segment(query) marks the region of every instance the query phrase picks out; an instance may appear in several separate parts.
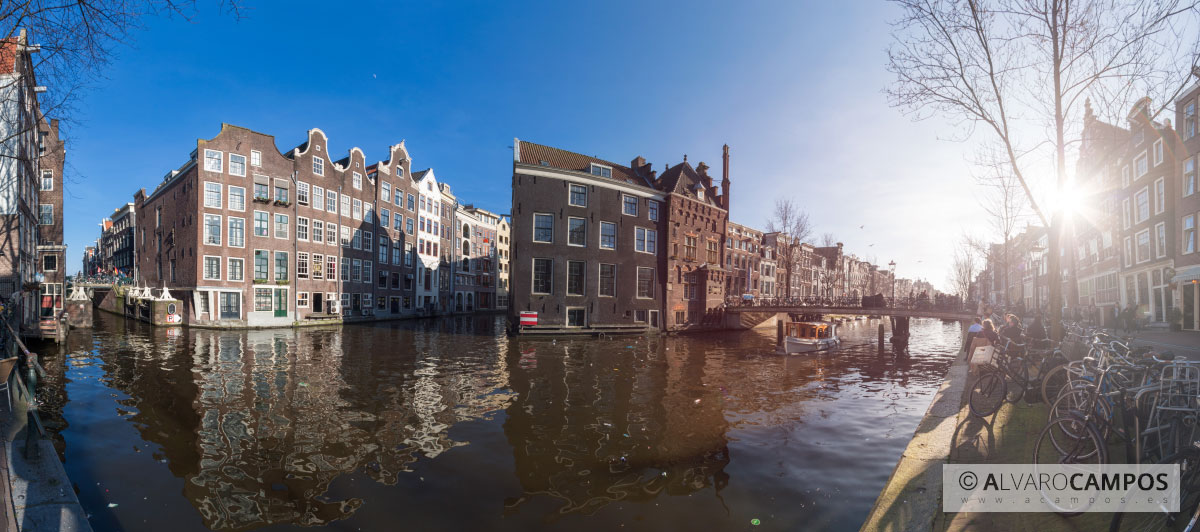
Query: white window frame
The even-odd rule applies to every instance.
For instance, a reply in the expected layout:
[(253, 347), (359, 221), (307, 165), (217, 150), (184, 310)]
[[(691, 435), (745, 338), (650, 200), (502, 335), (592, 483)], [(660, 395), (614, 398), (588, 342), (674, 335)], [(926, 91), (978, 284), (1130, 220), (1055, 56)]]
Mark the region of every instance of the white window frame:
[[(1152, 209), (1151, 204), (1152, 200), (1149, 194), (1150, 191), (1148, 186), (1141, 189), (1134, 194), (1133, 208), (1137, 210), (1134, 211), (1134, 225), (1139, 224), (1149, 219), (1151, 215)], [(1137, 198), (1144, 193), (1146, 196), (1146, 204), (1147, 208), (1145, 218), (1141, 217), (1141, 210), (1137, 200)]]
[[(554, 215), (549, 213), (542, 213), (534, 212), (533, 214), (532, 235), (531, 233), (532, 242), (537, 243), (547, 243), (552, 244), (554, 241)], [(536, 236), (537, 234), (537, 220), (539, 216), (545, 216), (549, 217), (551, 221), (550, 234), (550, 240), (538, 240)]]
[(363, 177), (361, 173), (357, 172), (353, 172), (352, 177), (352, 187), (357, 190), (362, 190), (363, 181)]
[(363, 203), (361, 199), (354, 198), (352, 201), (352, 211), (351, 215), (352, 219), (357, 220), (363, 220)]
[[(626, 216), (630, 216), (637, 217), (639, 214), (640, 208), (640, 202), (637, 197), (632, 195), (626, 194), (621, 194), (621, 206), (622, 214)], [(627, 203), (627, 198), (631, 198), (635, 199), (634, 204), (634, 211), (632, 214), (627, 212), (626, 211), (625, 207)]]
[(297, 299), (296, 304), (297, 308), (309, 308), (309, 292), (297, 292)]
[[(572, 183), (568, 183), (568, 205), (578, 207), (587, 207), (588, 201), (588, 187), (584, 185)], [(583, 190), (583, 204), (578, 204), (573, 202), (573, 191), (577, 187)]]
[[(1147, 152), (1143, 151), (1138, 156), (1134, 158), (1135, 180), (1139, 179), (1147, 174), (1149, 170), (1149, 162)], [(1138, 163), (1145, 160), (1145, 170), (1143, 170)]]
[(325, 211), (325, 189), (322, 187), (314, 185), (312, 189), (313, 193), (312, 194), (314, 201), (312, 201), (312, 208), (319, 211)]
[[(246, 210), (246, 189), (240, 186), (228, 185), (227, 198), (226, 204), (228, 209), (232, 211), (243, 212)], [(233, 205), (233, 201), (234, 196), (233, 192), (235, 189), (241, 191), (241, 207), (239, 208)]]
[[(638, 253), (655, 254), (657, 250), (653, 249), (650, 249), (648, 236), (651, 232), (655, 234), (655, 242), (653, 248), (657, 247), (657, 230), (640, 227), (635, 227), (635, 242), (634, 251)], [(639, 250), (638, 248), (639, 242), (643, 247), (645, 249)]]
[(250, 163), (252, 167), (261, 167), (261, 152), (257, 150), (251, 150), (250, 154)]
[(324, 159), (320, 157), (313, 157), (313, 174), (320, 176), (324, 176)]
[[(533, 257), (531, 260), (531, 269), (530, 274), (531, 276), (530, 293), (534, 295), (551, 295), (553, 290), (553, 269), (554, 259), (545, 257)], [(551, 265), (551, 269), (549, 273), (551, 282), (551, 287), (550, 292), (538, 292), (535, 290), (536, 282), (536, 260), (549, 260)]]
[[(216, 150), (205, 149), (204, 158), (204, 169), (209, 172), (224, 173), (224, 152)], [(211, 163), (212, 161), (216, 161), (215, 169)]]
[(311, 189), (310, 184), (304, 181), (297, 181), (296, 200), (298, 204), (308, 206), (311, 202)]
[(1166, 257), (1167, 253), (1168, 241), (1166, 231), (1165, 222), (1160, 222), (1155, 225), (1155, 231), (1152, 236), (1155, 250), (1155, 258), (1160, 259)]
[[(231, 257), (226, 259), (226, 279), (230, 281), (245, 281), (245, 258), (237, 258)], [(241, 274), (240, 278), (235, 279), (231, 272), (232, 272), (232, 267), (235, 262), (241, 263)]]
[[(247, 236), (247, 233), (251, 231), (246, 225), (245, 218), (230, 216), (226, 218), (226, 234), (227, 232), (226, 240), (227, 246), (233, 248), (244, 248)], [(238, 220), (242, 222), (242, 236), (241, 245), (234, 245), (232, 237), (233, 232), (229, 225), (235, 220)]]
[[(288, 240), (290, 233), (290, 225), (291, 221), (289, 215), (284, 213), (273, 213), (270, 219), (271, 223), (270, 229), (274, 238)], [(279, 236), (279, 217), (283, 217), (283, 236)]]
[[(308, 279), (310, 276), (310, 256), (308, 252), (298, 251), (296, 254), (297, 261), (294, 268), (297, 279)], [(303, 275), (301, 272), (303, 269)]]
[[(202, 218), (203, 228), (203, 244), (210, 246), (221, 246), (223, 241), (220, 233), (225, 222), (222, 216), (218, 214), (213, 214), (205, 213)], [(209, 224), (208, 222), (209, 218), (215, 218), (217, 222), (218, 233), (216, 236), (216, 242), (210, 242), (210, 237)]]
[(1162, 138), (1156, 140), (1153, 144), (1152, 153), (1153, 151), (1153, 166), (1157, 167), (1163, 162), (1164, 158), (1164, 146)]
[[(568, 306), (564, 308), (564, 328), (582, 328), (587, 326), (588, 322), (588, 312), (587, 307), (579, 306)], [(578, 325), (570, 325), (570, 315), (571, 311), (582, 311), (584, 315), (583, 323)]]
[(1125, 267), (1130, 267), (1135, 259), (1132, 238), (1128, 236), (1123, 238), (1124, 246), (1124, 257), (1123, 261)]
[[(1196, 222), (1195, 214), (1190, 214), (1181, 218), (1181, 254), (1190, 254), (1195, 252), (1196, 228), (1195, 224)], [(1187, 247), (1189, 243), (1188, 226), (1187, 222), (1190, 220), (1192, 222), (1190, 238), (1192, 246), (1191, 248)]]
[[(229, 175), (241, 177), (246, 177), (247, 159), (245, 156), (231, 152), (228, 154), (229, 160)], [(234, 173), (234, 158), (237, 157), (241, 159), (241, 163), (242, 169), (241, 173)]]
[[(54, 170), (42, 170), (41, 176), (40, 191), (54, 191)], [(49, 187), (45, 186), (49, 182)]]
[(1154, 181), (1154, 202), (1155, 204), (1153, 210), (1155, 215), (1163, 213), (1165, 210), (1166, 197), (1165, 180), (1163, 176)]
[[(589, 166), (589, 171), (588, 173), (594, 176), (608, 178), (612, 178), (612, 172), (613, 168), (610, 166), (599, 164), (592, 162)], [(599, 173), (596, 172), (599, 170)]]
[[(568, 223), (566, 228), (567, 234), (566, 242), (568, 247), (587, 248), (587, 218), (568, 216), (567, 219)], [(584, 227), (583, 235), (584, 239), (582, 244), (576, 244), (571, 242), (571, 224), (572, 220), (578, 220), (583, 222), (583, 229)]]
[[(1139, 264), (1153, 260), (1153, 248), (1154, 244), (1149, 228), (1135, 232), (1133, 241), (1134, 249), (1135, 263)], [(1147, 236), (1148, 246), (1148, 251), (1145, 260), (1140, 260), (1141, 258), (1138, 252), (1140, 236), (1140, 235), (1144, 234)]]
[(1129, 229), (1132, 223), (1133, 218), (1131, 202), (1131, 198), (1126, 198), (1122, 200), (1123, 218), (1123, 229)]
[[(310, 241), (310, 218), (298, 216), (296, 218), (297, 227), (296, 234), (296, 239), (302, 241)], [(302, 236), (301, 229), (303, 227), (303, 234)]]
[[(204, 255), (202, 259), (202, 280), (213, 280), (217, 281), (221, 280), (221, 275), (223, 268), (222, 256)], [(214, 259), (217, 261), (217, 265), (216, 269), (217, 275), (216, 277), (208, 277), (208, 271), (207, 264), (210, 259)]]
[[(204, 193), (203, 206), (206, 208), (211, 208), (218, 209), (222, 208), (224, 203), (222, 186), (219, 182), (205, 181), (203, 183), (203, 195)], [(210, 203), (209, 194), (212, 188), (215, 188), (217, 196), (216, 196), (216, 205)]]

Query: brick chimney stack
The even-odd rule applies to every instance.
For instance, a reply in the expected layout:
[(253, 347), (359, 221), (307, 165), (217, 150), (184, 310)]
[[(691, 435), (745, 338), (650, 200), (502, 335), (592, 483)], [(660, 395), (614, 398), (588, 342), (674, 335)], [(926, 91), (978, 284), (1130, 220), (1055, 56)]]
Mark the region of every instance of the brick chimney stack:
[(730, 203), (730, 199), (729, 158), (729, 147), (726, 143), (723, 147), (723, 164), (722, 179), (721, 186), (722, 188), (721, 199), (722, 197), (721, 206), (728, 211)]
[(709, 166), (701, 161), (697, 167), (697, 171), (703, 180), (703, 184), (706, 188), (706, 192), (713, 188), (713, 179), (708, 173)]

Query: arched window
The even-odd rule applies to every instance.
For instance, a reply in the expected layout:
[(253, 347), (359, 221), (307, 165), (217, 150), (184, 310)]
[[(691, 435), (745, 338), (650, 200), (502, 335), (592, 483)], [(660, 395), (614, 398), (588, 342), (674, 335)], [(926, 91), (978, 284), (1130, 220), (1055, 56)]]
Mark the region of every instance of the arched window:
[(469, 242), (464, 241), (462, 245), (463, 245), (463, 250), (462, 252), (464, 256), (466, 256), (470, 255), (470, 247)]
[(470, 271), (470, 266), (469, 259), (467, 258), (463, 258), (462, 261), (462, 269), (465, 273)]
[(471, 234), (470, 228), (468, 224), (464, 223), (463, 226), (463, 233), (464, 237), (469, 237)]

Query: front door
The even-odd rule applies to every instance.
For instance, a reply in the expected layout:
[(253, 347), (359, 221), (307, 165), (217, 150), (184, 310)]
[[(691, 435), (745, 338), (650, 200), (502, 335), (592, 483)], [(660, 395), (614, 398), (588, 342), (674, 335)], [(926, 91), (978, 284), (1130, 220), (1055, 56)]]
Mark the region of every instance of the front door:
[(313, 297), (312, 307), (315, 312), (319, 312), (323, 309), (323, 305), (324, 301), (323, 293), (314, 293), (312, 297)]
[(274, 291), (274, 317), (287, 317), (288, 313), (288, 289), (278, 289)]
[(659, 328), (659, 310), (649, 310), (649, 323), (652, 328)]
[(1198, 315), (1196, 307), (1197, 303), (1197, 296), (1200, 291), (1200, 285), (1193, 283), (1181, 283), (1182, 313), (1182, 328), (1189, 330), (1198, 330), (1197, 321)]

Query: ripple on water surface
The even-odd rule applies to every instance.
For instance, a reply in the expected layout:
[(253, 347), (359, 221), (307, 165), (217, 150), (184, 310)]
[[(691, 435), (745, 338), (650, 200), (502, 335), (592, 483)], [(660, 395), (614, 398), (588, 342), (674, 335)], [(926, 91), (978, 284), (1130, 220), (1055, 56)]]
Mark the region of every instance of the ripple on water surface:
[(347, 529), (392, 529), (397, 522), (420, 529), (611, 529), (622, 525), (640, 529), (742, 529), (754, 518), (770, 529), (857, 528), (882, 487), (946, 371), (959, 342), (959, 326), (930, 320), (915, 322), (909, 355), (875, 347), (876, 321), (855, 322), (842, 327), (843, 348), (818, 356), (775, 356), (772, 331), (610, 339), (507, 339), (496, 317), (470, 317), (303, 330), (229, 331), (154, 329), (101, 314), (94, 331), (73, 333), (62, 353), (46, 357), (45, 413), (84, 505), (98, 530), (218, 530), (287, 529), (336, 524)]

